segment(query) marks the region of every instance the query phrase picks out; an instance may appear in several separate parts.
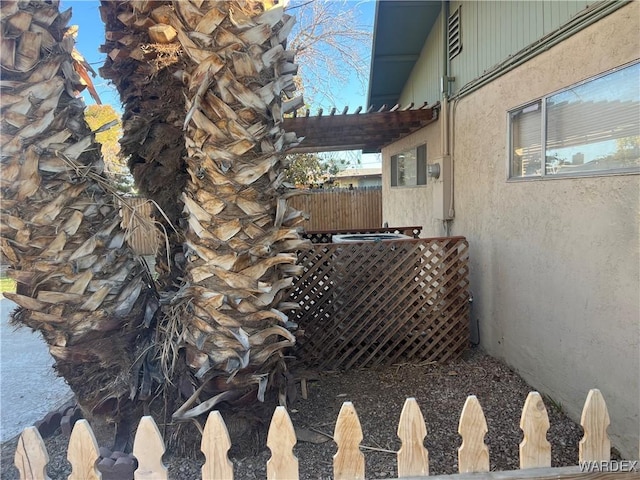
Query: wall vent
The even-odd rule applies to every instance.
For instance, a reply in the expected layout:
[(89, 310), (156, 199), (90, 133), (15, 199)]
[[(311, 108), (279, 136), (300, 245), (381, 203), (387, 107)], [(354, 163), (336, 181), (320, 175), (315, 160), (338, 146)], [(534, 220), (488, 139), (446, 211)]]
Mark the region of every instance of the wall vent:
[(461, 21), (460, 17), (461, 5), (448, 17), (448, 55), (449, 61), (455, 57), (460, 53), (462, 49), (461, 26)]

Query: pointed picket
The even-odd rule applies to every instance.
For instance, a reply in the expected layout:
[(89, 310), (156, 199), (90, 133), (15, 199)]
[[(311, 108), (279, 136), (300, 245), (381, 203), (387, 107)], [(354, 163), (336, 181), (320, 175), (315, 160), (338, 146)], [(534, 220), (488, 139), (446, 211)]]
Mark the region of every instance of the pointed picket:
[(338, 447), (337, 453), (333, 456), (334, 462), (334, 480), (364, 480), (365, 476), (365, 466), (364, 457), (359, 448), (360, 444), (363, 439), (363, 434), (357, 413), (351, 402), (344, 402), (338, 416), (334, 433), (334, 440)]
[(460, 418), (458, 432), (463, 439), (461, 445), (458, 449), (459, 473), (478, 472), (489, 472), (489, 453), (487, 445), (484, 442), (484, 438), (488, 430), (485, 417), (480, 404), (476, 396), (472, 395), (467, 398)]
[(231, 447), (231, 443), (227, 428), (222, 417), (218, 411), (209, 412), (209, 415), (203, 433), (201, 446), (201, 450), (207, 459), (202, 467), (202, 479), (233, 480), (233, 464), (229, 459), (227, 453)]
[(298, 467), (298, 459), (293, 453), (293, 448), (297, 441), (294, 428), (286, 409), (282, 406), (278, 406), (273, 415), (270, 426), (267, 439), (267, 445), (271, 452), (271, 457), (267, 462), (267, 480), (298, 480), (299, 476)]
[(605, 401), (601, 393), (598, 389), (591, 389), (585, 402), (581, 417), (581, 424), (585, 433), (579, 444), (579, 462), (596, 461), (610, 461), (611, 446), (609, 437), (607, 433), (607, 429), (610, 423), (608, 411)]
[(398, 437), (401, 439), (402, 445), (400, 449), (397, 453), (398, 471), (398, 477), (425, 476), (429, 476), (429, 461), (428, 452), (423, 443), (427, 434), (427, 430), (423, 416), (415, 398), (408, 398), (405, 402), (400, 418), (397, 433)]
[(134, 474), (134, 480), (168, 480), (168, 470), (162, 461), (162, 457), (165, 451), (165, 445), (160, 432), (155, 422), (151, 416), (144, 416), (140, 421), (136, 432), (133, 449), (133, 454), (138, 461), (138, 467)]
[(25, 429), (20, 436), (15, 455), (15, 465), (19, 471), (21, 480), (51, 480), (46, 471), (47, 464), (49, 463), (49, 457), (45, 445), (37, 428), (32, 426)]
[(520, 469), (551, 467), (551, 446), (546, 437), (548, 431), (550, 426), (548, 415), (541, 395), (537, 392), (530, 392), (525, 402), (522, 412), (520, 423), (520, 427), (523, 432), (523, 439), (519, 446), (520, 456)]
[(97, 442), (93, 432), (86, 419), (81, 419), (76, 422), (71, 434), (68, 448), (67, 457), (72, 467), (72, 471), (67, 480), (101, 480), (102, 477), (100, 471), (96, 468), (96, 463), (100, 455)]

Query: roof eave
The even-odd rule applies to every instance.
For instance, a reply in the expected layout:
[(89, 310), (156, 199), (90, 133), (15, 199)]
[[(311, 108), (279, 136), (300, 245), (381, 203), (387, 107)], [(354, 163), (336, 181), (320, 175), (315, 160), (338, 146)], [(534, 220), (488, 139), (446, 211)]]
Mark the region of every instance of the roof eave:
[[(375, 12), (371, 62), (367, 100), (368, 107), (373, 106), (377, 108), (383, 105), (393, 106), (398, 103), (403, 88), (394, 88), (392, 92), (388, 87), (389, 83), (404, 86), (417, 60), (428, 35), (441, 11), (442, 0), (435, 1), (431, 0), (409, 1), (398, 0), (392, 1), (377, 0)], [(393, 12), (399, 12), (409, 7), (414, 13), (408, 23), (399, 30), (394, 22)], [(402, 51), (381, 54), (381, 45), (387, 47), (390, 42), (402, 42)], [(384, 78), (385, 88), (381, 91), (375, 91), (378, 78)], [(388, 68), (389, 63), (395, 63), (396, 68)], [(387, 31), (387, 35), (383, 35), (380, 31)], [(388, 34), (393, 30), (393, 38)]]

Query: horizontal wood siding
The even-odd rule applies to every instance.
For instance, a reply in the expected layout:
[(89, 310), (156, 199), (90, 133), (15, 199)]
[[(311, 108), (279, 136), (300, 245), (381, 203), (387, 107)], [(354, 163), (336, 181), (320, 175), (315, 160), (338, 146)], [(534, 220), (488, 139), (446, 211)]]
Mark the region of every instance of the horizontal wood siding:
[(442, 19), (440, 15), (432, 27), (421, 53), (405, 86), (400, 97), (399, 104), (403, 106), (413, 103), (420, 107), (426, 101), (430, 106), (441, 100), (440, 78), (444, 75), (442, 56), (443, 48)]
[[(566, 1), (544, 0), (546, 1), (484, 1), (480, 2), (460, 1), (451, 2), (450, 12), (454, 12), (458, 7), (462, 6), (461, 19), (462, 52), (451, 61), (451, 75), (455, 77), (454, 92), (510, 56), (530, 45), (561, 26), (594, 1)], [(437, 49), (430, 53), (434, 55), (441, 56)], [(430, 89), (425, 85), (424, 90)]]
[(298, 210), (302, 210), (308, 214), (310, 218), (302, 225), (306, 231), (321, 230), (352, 229), (359, 229), (376, 228), (382, 226), (382, 192), (381, 187), (326, 190), (307, 190), (305, 194), (292, 197), (289, 201), (289, 205)]

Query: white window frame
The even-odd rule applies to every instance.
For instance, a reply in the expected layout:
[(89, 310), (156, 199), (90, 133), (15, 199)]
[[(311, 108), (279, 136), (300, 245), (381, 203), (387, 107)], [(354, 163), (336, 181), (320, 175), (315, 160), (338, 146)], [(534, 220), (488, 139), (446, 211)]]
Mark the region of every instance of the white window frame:
[[(508, 111), (506, 116), (507, 126), (507, 166), (506, 170), (508, 182), (534, 181), (556, 179), (579, 178), (619, 175), (640, 174), (640, 166), (634, 167), (604, 169), (580, 172), (575, 172), (548, 174), (546, 171), (547, 133), (547, 99), (561, 93), (575, 88), (608, 75), (640, 63), (637, 61), (633, 61), (584, 80), (530, 101), (520, 105)], [(540, 141), (541, 139), (540, 153), (541, 163), (540, 174), (525, 176), (512, 176), (513, 155), (514, 151), (513, 140), (513, 129), (512, 114), (539, 103), (541, 111), (540, 126)], [(545, 159), (544, 163), (541, 158)]]
[[(424, 187), (428, 184), (427, 163), (427, 147), (426, 143), (422, 143), (398, 152), (390, 156), (390, 164), (389, 168), (390, 176), (390, 188), (419, 188)], [(416, 181), (415, 185), (397, 184), (398, 179), (397, 164), (397, 160), (399, 156), (408, 153), (413, 153), (415, 158)], [(423, 172), (419, 167), (418, 150), (423, 147), (424, 149), (424, 159)], [(394, 160), (395, 158), (396, 174), (393, 173), (394, 165)], [(394, 186), (394, 176), (396, 180), (396, 184)]]

